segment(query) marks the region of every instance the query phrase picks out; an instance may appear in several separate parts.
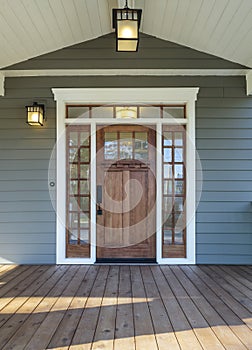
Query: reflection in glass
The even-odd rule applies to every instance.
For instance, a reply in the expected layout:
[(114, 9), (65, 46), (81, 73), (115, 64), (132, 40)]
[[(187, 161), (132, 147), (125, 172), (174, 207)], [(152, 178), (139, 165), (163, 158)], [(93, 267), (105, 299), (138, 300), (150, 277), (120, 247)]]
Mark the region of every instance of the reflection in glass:
[(69, 227), (74, 228), (78, 228), (78, 213), (69, 213)]
[(80, 209), (83, 211), (89, 211), (89, 197), (80, 197)]
[(175, 132), (174, 135), (174, 142), (175, 146), (183, 146), (183, 133), (181, 132)]
[(172, 149), (170, 148), (164, 148), (164, 162), (172, 162)]
[(171, 230), (164, 228), (164, 244), (171, 244), (172, 242), (172, 230)]
[(104, 142), (104, 159), (107, 160), (117, 160), (118, 158), (118, 146), (117, 133), (115, 132), (107, 132), (105, 133)]
[(183, 231), (179, 232), (175, 232), (175, 244), (182, 245), (180, 244), (184, 244), (183, 233)]
[(177, 212), (182, 212), (184, 209), (184, 198), (182, 197), (175, 197), (174, 210)]
[(80, 216), (80, 227), (83, 228), (89, 228), (89, 218), (88, 213), (81, 213)]
[(69, 139), (69, 147), (78, 146), (78, 132), (70, 132)]
[(170, 194), (170, 196), (173, 192), (173, 181), (171, 180), (167, 181), (164, 181), (164, 194), (166, 195)]
[(172, 178), (173, 176), (172, 169), (172, 165), (170, 164), (165, 164), (164, 167), (164, 178)]
[(172, 146), (172, 133), (170, 132), (163, 132), (163, 138), (164, 136), (163, 141), (163, 145), (166, 146)]
[(91, 111), (92, 118), (113, 118), (113, 107), (95, 107), (97, 108), (92, 108), (92, 113)]
[(84, 146), (89, 146), (89, 132), (81, 132), (80, 135), (80, 144)]
[(70, 163), (74, 162), (78, 162), (78, 148), (69, 148), (69, 161)]
[(68, 243), (71, 244), (77, 244), (78, 242), (78, 230), (70, 230), (69, 233), (69, 239)]
[(81, 107), (77, 106), (69, 106), (67, 107), (68, 113), (68, 118), (79, 118), (77, 117), (84, 118), (89, 118), (89, 107), (84, 107), (86, 106)]
[(183, 165), (175, 165), (175, 178), (182, 178), (184, 177), (183, 172), (184, 174)]
[(83, 244), (88, 244), (89, 242), (89, 230), (86, 229), (82, 230), (84, 229), (80, 230), (80, 243)]
[(85, 165), (81, 164), (80, 167), (80, 178), (89, 178), (89, 165)]
[(163, 107), (163, 118), (184, 118), (184, 106), (179, 106), (177, 107)]
[(70, 178), (78, 178), (78, 165), (76, 164), (70, 164)]
[(78, 181), (74, 180), (75, 181), (70, 181), (70, 194), (76, 194), (74, 195), (78, 194)]
[(120, 159), (132, 159), (133, 157), (133, 146), (132, 133), (127, 133), (121, 132), (120, 135)]
[(80, 162), (89, 162), (89, 148), (81, 148), (80, 151)]
[(147, 160), (148, 158), (148, 141), (147, 136), (148, 138), (147, 132), (136, 132), (135, 135), (134, 145), (135, 151), (134, 149), (135, 154), (134, 158), (140, 160)]
[(175, 148), (174, 151), (174, 155), (175, 153), (174, 158), (175, 158), (174, 161), (177, 162), (183, 162), (183, 149), (181, 148)]
[(70, 197), (69, 200), (69, 211), (78, 211), (79, 209), (79, 207), (78, 202), (76, 197)]
[(81, 180), (80, 183), (80, 194), (89, 194), (89, 181)]
[(172, 201), (172, 197), (164, 197), (163, 200), (163, 207), (164, 215), (166, 215), (172, 212), (173, 203)]
[(139, 108), (140, 112), (140, 118), (160, 118), (160, 107), (151, 107), (147, 106), (149, 107), (141, 107)]
[(175, 194), (184, 194), (184, 181), (175, 181)]

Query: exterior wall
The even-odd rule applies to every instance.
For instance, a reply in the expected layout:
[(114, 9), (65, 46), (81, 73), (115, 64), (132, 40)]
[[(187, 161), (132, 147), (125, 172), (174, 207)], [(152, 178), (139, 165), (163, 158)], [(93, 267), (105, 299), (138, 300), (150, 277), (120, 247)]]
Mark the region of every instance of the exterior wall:
[[(121, 77), (50, 77), (6, 78), (6, 95), (0, 99), (0, 263), (9, 262), (19, 264), (34, 263), (38, 264), (55, 263), (55, 240), (56, 220), (48, 189), (48, 164), (56, 138), (56, 113), (51, 88), (68, 87), (200, 87), (196, 111), (196, 141), (203, 168), (203, 190), (196, 217), (197, 263), (252, 264), (252, 98), (245, 95), (245, 77)], [(111, 40), (100, 39), (100, 46), (91, 42), (80, 45), (79, 48), (64, 49), (54, 54), (23, 63), (11, 68), (22, 69), (63, 68), (173, 68), (240, 68), (238, 65), (169, 43), (154, 39), (143, 42), (145, 52), (140, 51), (133, 61), (111, 52), (113, 48)], [(44, 127), (29, 127), (25, 122), (25, 105), (37, 100), (46, 104), (47, 121)], [(82, 60), (83, 56), (87, 57), (84, 65)], [(171, 52), (167, 48), (173, 48)]]

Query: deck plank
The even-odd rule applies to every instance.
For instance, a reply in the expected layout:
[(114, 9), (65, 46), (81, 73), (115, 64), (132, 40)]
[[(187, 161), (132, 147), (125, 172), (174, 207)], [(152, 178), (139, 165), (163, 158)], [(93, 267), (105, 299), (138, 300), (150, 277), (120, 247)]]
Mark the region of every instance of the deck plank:
[(100, 315), (97, 323), (96, 330), (92, 346), (92, 350), (104, 349), (105, 350), (113, 350), (114, 339), (115, 331), (117, 299), (119, 279), (119, 266), (110, 266), (109, 273), (107, 279), (106, 287), (101, 305)]
[(172, 271), (170, 267), (166, 266), (161, 268), (171, 288), (188, 320), (190, 324), (201, 344), (204, 349), (215, 350), (224, 350), (223, 345), (219, 341), (207, 322), (191, 299)]
[(77, 328), (71, 345), (68, 350), (91, 350), (93, 340), (100, 311), (102, 301), (106, 285), (109, 268), (108, 266), (101, 266), (87, 302), (83, 313)]
[[(49, 344), (51, 339), (57, 328), (64, 316), (72, 300), (82, 281), (83, 273), (83, 269), (79, 266), (78, 266), (74, 275), (72, 279), (69, 283), (67, 287), (62, 294), (55, 303), (49, 313), (44, 320), (37, 331), (35, 333), (26, 347), (27, 350), (34, 350), (34, 349), (38, 350), (47, 348), (48, 344)], [(84, 275), (89, 267), (84, 266), (85, 270)]]
[[(19, 328), (14, 331), (12, 337), (3, 349), (8, 350), (14, 349), (17, 350), (23, 350), (38, 328), (45, 318), (48, 312), (50, 312), (51, 307), (55, 301), (57, 296), (61, 294), (66, 286), (68, 281), (63, 273), (68, 272), (69, 268), (68, 266), (58, 266), (53, 275), (45, 282), (41, 288), (32, 295), (19, 311), (24, 318), (23, 322), (19, 324)], [(13, 316), (15, 320), (20, 314), (15, 314)], [(71, 279), (71, 271), (67, 276)]]
[[(218, 283), (218, 285), (221, 285), (221, 288), (227, 292), (230, 296), (231, 295), (237, 302), (238, 300), (239, 308), (241, 303), (251, 314), (252, 312), (252, 301), (248, 298), (239, 290), (235, 287), (227, 280), (227, 276), (223, 277), (225, 276), (223, 274), (219, 275), (218, 272), (217, 266), (216, 271), (211, 268), (211, 267), (207, 266), (203, 266), (202, 269), (205, 273), (209, 275), (212, 279)], [(251, 326), (252, 328), (252, 323)]]
[(20, 266), (8, 267), (0, 265), (0, 304), (2, 308), (0, 312), (0, 350), (96, 350), (100, 349), (107, 350), (199, 350), (252, 350), (252, 314), (250, 310), (251, 295), (252, 269), (248, 266), (159, 266), (77, 265)]
[(148, 300), (150, 300), (148, 303), (153, 323), (156, 339), (158, 346), (158, 350), (179, 350), (180, 348), (179, 344), (173, 331), (173, 329), (164, 305), (161, 298), (157, 287), (152, 274), (149, 267), (145, 266), (140, 268), (141, 270), (144, 286)]
[(140, 350), (144, 349), (149, 350), (157, 350), (158, 348), (155, 337), (154, 332), (152, 321), (149, 309), (142, 279), (140, 269), (138, 266), (130, 266), (131, 274), (132, 289), (133, 301), (133, 310), (135, 330), (135, 338), (136, 350)]
[(182, 350), (195, 350), (202, 349), (202, 347), (179, 304), (176, 298), (166, 280), (160, 268), (161, 267), (151, 267), (152, 272), (160, 293), (162, 299), (168, 314), (175, 333), (177, 339)]
[(239, 349), (244, 350), (247, 348), (243, 344), (230, 328), (210, 303), (208, 302), (207, 297), (204, 292), (202, 293), (191, 281), (186, 275), (180, 267), (171, 267), (172, 270), (181, 284), (186, 290), (189, 296), (201, 313), (226, 350), (235, 350)]
[(220, 287), (220, 290), (218, 284), (213, 281), (199, 269), (197, 269), (193, 266), (189, 267), (183, 267), (183, 269), (186, 273), (189, 278), (193, 281), (198, 288), (207, 298), (209, 302), (216, 310), (230, 327), (232, 330), (239, 338), (248, 348), (248, 349), (252, 349), (252, 339), (251, 335), (252, 333), (248, 326), (245, 323), (247, 319), (247, 312), (244, 320), (238, 316), (232, 306), (232, 299), (228, 301), (228, 296)]
[(132, 296), (132, 292), (129, 266), (121, 266), (120, 269), (119, 285), (117, 307), (116, 322), (115, 329), (115, 333), (114, 350), (135, 350), (134, 328), (133, 311), (132, 302), (133, 304)]

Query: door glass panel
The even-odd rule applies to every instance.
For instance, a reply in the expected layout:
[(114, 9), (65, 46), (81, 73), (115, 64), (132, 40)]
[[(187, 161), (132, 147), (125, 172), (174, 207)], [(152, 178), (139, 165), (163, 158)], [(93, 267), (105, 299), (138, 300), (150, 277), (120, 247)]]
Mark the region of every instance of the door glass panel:
[(160, 118), (160, 111), (161, 113), (160, 107), (150, 107), (146, 106), (148, 107), (140, 107), (139, 110), (140, 114), (140, 118)]
[(89, 183), (88, 179), (87, 181), (82, 181), (84, 180), (80, 181), (80, 194), (89, 194)]
[(79, 209), (78, 201), (77, 201), (76, 197), (70, 197), (69, 200), (69, 211), (78, 211)]
[(164, 168), (164, 172), (163, 177), (166, 178), (173, 178), (173, 174), (172, 169), (173, 169), (172, 164), (166, 164), (162, 167)]
[(172, 133), (170, 132), (163, 132), (163, 145), (166, 146), (172, 146)]
[(173, 181), (171, 180), (167, 181), (164, 181), (164, 195), (171, 195), (173, 192)]
[(121, 132), (120, 135), (120, 159), (132, 159), (133, 157), (133, 144), (132, 133), (127, 133)]
[(69, 141), (69, 147), (79, 146), (78, 145), (78, 132), (70, 132)]
[(183, 146), (183, 133), (181, 132), (175, 132), (174, 135), (174, 145), (177, 146)]
[(80, 197), (80, 209), (83, 211), (89, 211), (89, 197)]
[(174, 151), (174, 161), (177, 162), (183, 162), (183, 149), (181, 148), (175, 148)]
[(89, 176), (89, 165), (85, 165), (81, 164), (80, 167), (80, 178), (87, 178), (88, 180)]
[(117, 160), (118, 158), (118, 146), (117, 133), (115, 132), (105, 132), (104, 139), (104, 159), (107, 160)]
[(70, 164), (70, 178), (75, 178), (75, 180), (78, 176), (78, 165), (76, 164)]
[(69, 161), (70, 163), (74, 162), (78, 162), (78, 148), (69, 148)]
[(184, 177), (183, 172), (184, 174), (183, 165), (176, 165), (174, 166), (175, 168), (175, 173), (174, 171), (175, 178), (182, 178)]
[(82, 146), (89, 146), (89, 132), (81, 132), (80, 137), (80, 142)]
[(68, 243), (72, 245), (77, 245), (78, 241), (78, 230), (71, 229), (69, 232), (69, 236)]
[(172, 230), (168, 229), (165, 227), (164, 230), (164, 244), (171, 244), (172, 242)]
[(172, 162), (172, 149), (170, 148), (164, 148), (164, 162)]
[(88, 244), (89, 240), (89, 230), (80, 230), (80, 244)]
[(80, 162), (89, 162), (89, 148), (81, 148), (80, 151)]
[(75, 181), (70, 181), (70, 193), (72, 194), (76, 194), (77, 196), (78, 192), (78, 181), (74, 180)]
[(92, 108), (91, 113), (91, 117), (94, 118), (113, 118), (113, 107), (95, 107), (97, 108)]
[(148, 136), (147, 132), (137, 132), (135, 133), (134, 148), (134, 159), (143, 160), (147, 160), (148, 158)]
[(184, 194), (184, 181), (175, 181), (175, 194), (180, 194), (178, 195), (183, 194)]

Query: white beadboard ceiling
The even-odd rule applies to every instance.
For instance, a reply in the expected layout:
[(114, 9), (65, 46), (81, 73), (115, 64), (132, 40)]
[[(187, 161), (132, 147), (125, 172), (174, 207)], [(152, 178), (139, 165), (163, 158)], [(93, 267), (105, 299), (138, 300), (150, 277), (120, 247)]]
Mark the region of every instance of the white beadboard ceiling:
[[(0, 69), (18, 62), (101, 36), (112, 32), (111, 19), (112, 7), (124, 6), (124, 0), (0, 0)], [(233, 61), (252, 68), (252, 0), (129, 0), (129, 5), (136, 8), (143, 8), (141, 31), (147, 34), (183, 45)]]

